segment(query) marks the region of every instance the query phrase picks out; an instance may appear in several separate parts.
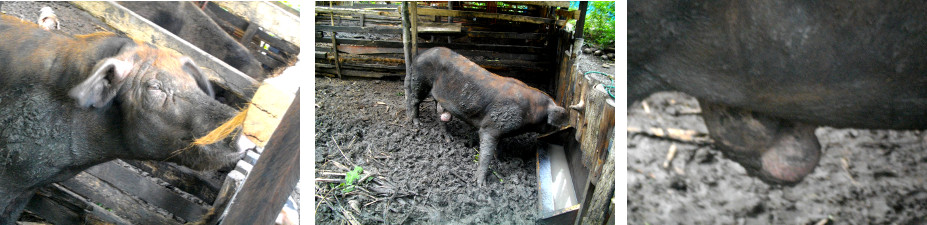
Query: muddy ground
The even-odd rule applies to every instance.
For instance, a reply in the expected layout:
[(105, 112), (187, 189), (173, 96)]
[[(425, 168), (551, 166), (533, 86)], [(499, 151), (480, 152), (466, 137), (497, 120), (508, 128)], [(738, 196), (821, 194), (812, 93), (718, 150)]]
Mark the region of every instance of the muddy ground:
[[(537, 216), (537, 187), (535, 151), (538, 146), (537, 135), (533, 133), (502, 139), (497, 156), (490, 167), (495, 173), (483, 188), (477, 188), (475, 178), (478, 137), (475, 129), (457, 119), (450, 121), (447, 134), (438, 122), (434, 102), (427, 98), (420, 109), (421, 125), (416, 129), (406, 120), (402, 80), (338, 79), (316, 77), (316, 160), (317, 178), (342, 178), (328, 173), (343, 173), (347, 171), (336, 164), (348, 167), (360, 166), (373, 177), (353, 192), (343, 195), (329, 185), (334, 183), (316, 182), (316, 224), (343, 224), (349, 217), (363, 224), (383, 223), (398, 224), (445, 224), (449, 223), (480, 224), (534, 224)], [(444, 135), (449, 135), (450, 142), (445, 142)]]
[[(927, 224), (927, 142), (922, 131), (865, 130), (820, 128), (815, 132), (821, 143), (823, 154), (819, 166), (799, 184), (793, 187), (773, 187), (747, 175), (740, 165), (722, 156), (721, 152), (702, 141), (686, 142), (660, 138), (636, 132), (628, 132), (628, 224)], [(647, 113), (640, 102), (628, 108), (628, 126), (642, 128), (678, 128), (696, 131), (705, 134), (707, 130), (701, 117), (696, 113), (699, 109), (695, 99), (679, 92), (656, 93), (645, 101), (651, 110)], [(674, 143), (677, 148), (677, 154), (667, 169), (662, 168), (669, 149)]]

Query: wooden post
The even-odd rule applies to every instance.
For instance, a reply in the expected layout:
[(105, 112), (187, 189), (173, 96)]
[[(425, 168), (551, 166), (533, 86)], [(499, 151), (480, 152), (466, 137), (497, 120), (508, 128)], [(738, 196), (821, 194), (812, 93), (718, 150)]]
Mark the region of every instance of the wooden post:
[(258, 25), (254, 23), (249, 23), (247, 28), (239, 42), (246, 46), (250, 46), (251, 41), (258, 30)]
[(411, 55), (412, 53), (410, 40), (411, 36), (409, 28), (410, 28), (409, 15), (408, 10), (409, 12), (409, 2), (401, 2), (401, 9), (402, 31), (403, 35), (402, 36), (403, 42), (404, 56), (407, 76), (411, 68)]
[[(452, 1), (448, 1), (447, 9), (449, 10), (453, 10), (452, 4), (455, 3)], [(453, 16), (449, 16), (447, 17), (448, 23), (453, 23), (454, 18)], [(447, 38), (447, 43), (451, 43), (451, 38), (449, 35)]]
[(272, 136), (266, 148), (251, 172), (246, 179), (234, 202), (230, 205), (227, 217), (223, 220), (221, 224), (272, 224), (281, 210), (288, 197), (293, 190), (299, 178), (299, 140), (300, 134), (299, 127), (300, 121), (299, 114), (300, 108), (299, 91), (297, 91), (296, 96), (284, 116), (279, 126)]
[(588, 1), (580, 1), (579, 5), (580, 15), (579, 19), (577, 19), (573, 38), (583, 38), (583, 33), (585, 18), (586, 13), (588, 6)]
[(411, 37), (411, 50), (412, 56), (411, 54), (410, 60), (414, 60), (416, 56), (418, 51), (417, 47), (418, 29), (418, 25), (417, 2), (412, 2), (408, 3), (410, 4), (409, 13), (409, 21), (411, 26), (409, 30)]
[[(332, 41), (332, 54), (334, 58), (334, 62), (333, 63), (336, 67), (336, 73), (338, 78), (342, 78), (342, 74), (341, 65), (338, 52), (337, 49), (337, 41), (336, 32), (332, 31), (331, 33)], [(335, 26), (334, 19), (334, 12), (331, 12), (330, 17), (332, 26)], [(330, 3), (330, 7), (333, 7), (333, 2), (328, 2)]]
[(609, 207), (612, 198), (614, 197), (615, 179), (614, 175), (615, 171), (615, 162), (614, 157), (609, 151), (607, 162), (600, 168), (601, 175), (595, 186), (595, 190), (593, 191), (591, 201), (583, 205), (585, 214), (577, 218), (584, 225), (598, 225), (605, 224), (605, 221), (609, 218), (608, 216), (613, 210)]

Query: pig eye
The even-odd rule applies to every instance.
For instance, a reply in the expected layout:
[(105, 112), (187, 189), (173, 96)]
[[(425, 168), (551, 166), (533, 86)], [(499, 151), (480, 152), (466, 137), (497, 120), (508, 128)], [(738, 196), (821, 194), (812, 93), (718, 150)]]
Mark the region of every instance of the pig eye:
[(148, 90), (161, 90), (161, 82), (157, 80), (152, 79), (152, 80), (147, 81), (146, 84), (148, 88)]

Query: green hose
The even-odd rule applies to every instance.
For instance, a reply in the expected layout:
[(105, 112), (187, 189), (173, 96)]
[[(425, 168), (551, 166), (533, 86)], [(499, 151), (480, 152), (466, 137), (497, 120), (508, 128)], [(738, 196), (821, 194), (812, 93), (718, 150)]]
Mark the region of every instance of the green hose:
[(595, 71), (588, 71), (583, 74), (584, 76), (591, 73), (595, 73), (605, 75), (611, 82), (612, 80), (612, 85), (602, 85), (605, 87), (606, 91), (606, 92), (610, 97), (614, 99), (615, 98), (614, 91), (615, 93), (614, 78), (613, 76), (603, 72)]

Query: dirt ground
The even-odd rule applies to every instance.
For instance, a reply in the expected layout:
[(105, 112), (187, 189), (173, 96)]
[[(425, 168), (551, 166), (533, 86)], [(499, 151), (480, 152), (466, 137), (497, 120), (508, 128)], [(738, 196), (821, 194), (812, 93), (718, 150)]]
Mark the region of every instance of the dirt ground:
[[(329, 172), (343, 173), (348, 170), (335, 165), (360, 166), (374, 177), (352, 193), (341, 194), (327, 183), (316, 182), (316, 224), (343, 224), (349, 216), (363, 224), (381, 223), (412, 224), (534, 224), (538, 208), (535, 152), (538, 144), (534, 133), (501, 139), (497, 156), (490, 167), (498, 176), (491, 175), (485, 187), (477, 188), (475, 175), (478, 140), (475, 129), (459, 120), (451, 120), (447, 134), (438, 122), (434, 102), (426, 100), (420, 109), (421, 127), (415, 128), (406, 120), (402, 80), (337, 79), (316, 77), (316, 178), (341, 177), (325, 174)], [(444, 136), (449, 134), (450, 141), (445, 143)], [(358, 206), (354, 210), (350, 205)]]
[[(847, 129), (820, 128), (815, 131), (821, 143), (823, 154), (819, 166), (799, 184), (793, 187), (773, 187), (747, 175), (740, 165), (724, 157), (720, 152), (704, 142), (681, 142), (634, 132), (628, 134), (628, 224), (927, 224), (927, 142), (922, 131), (859, 130)], [(666, 92), (656, 94), (645, 100), (651, 111), (647, 113), (640, 102), (628, 108), (628, 126), (643, 128), (678, 128), (707, 133), (703, 120), (697, 113), (699, 105), (694, 98), (681, 93)], [(678, 153), (666, 170), (662, 166), (667, 157), (668, 150), (675, 143)]]
[(60, 20), (60, 31), (72, 35), (87, 34), (102, 31), (107, 31), (114, 32), (115, 30), (84, 11), (74, 6), (67, 2), (32, 2), (19, 1), (15, 2), (4, 2), (0, 3), (0, 12), (26, 20), (34, 23), (39, 18), (40, 10), (43, 6), (51, 7)]

